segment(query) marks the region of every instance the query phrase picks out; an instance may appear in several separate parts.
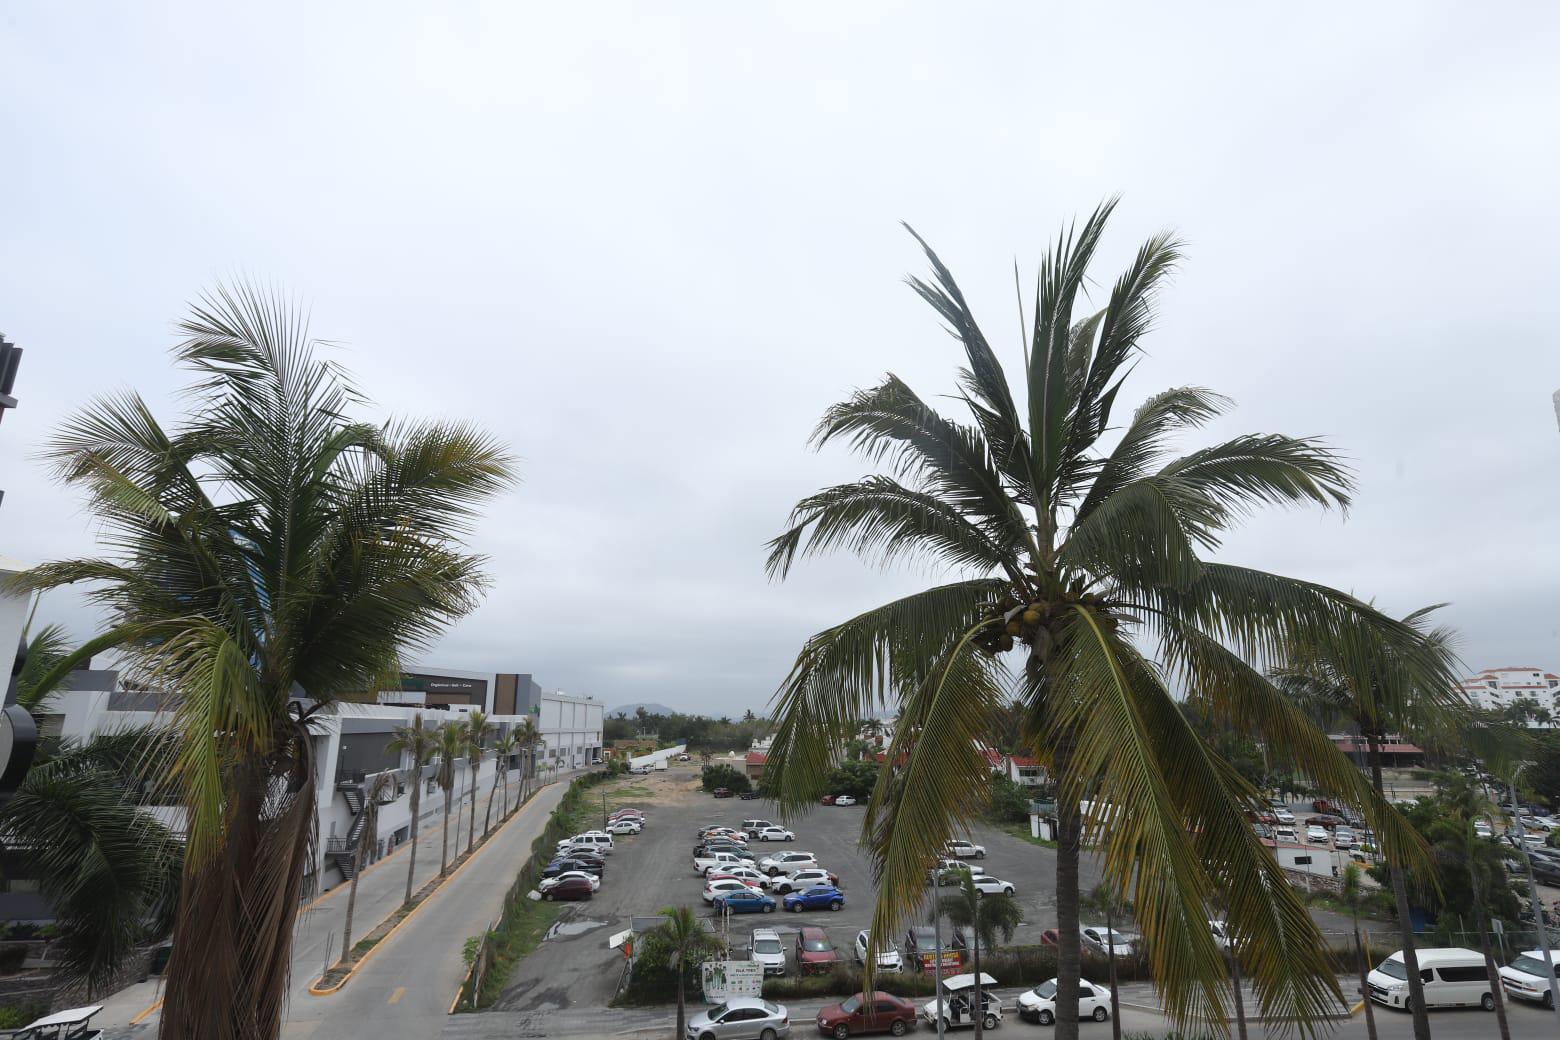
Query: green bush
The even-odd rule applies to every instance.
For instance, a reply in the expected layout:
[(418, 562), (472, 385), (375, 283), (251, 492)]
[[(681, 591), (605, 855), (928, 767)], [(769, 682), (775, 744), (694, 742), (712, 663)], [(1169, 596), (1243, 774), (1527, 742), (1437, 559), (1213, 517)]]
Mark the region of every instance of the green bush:
[(19, 1029), (44, 1016), (48, 1011), (47, 1004), (30, 1001), (15, 1005), (0, 1005), (0, 1029), (13, 1030)]
[(701, 778), (702, 789), (707, 792), (712, 792), (717, 788), (724, 787), (737, 794), (751, 790), (751, 783), (744, 773), (727, 764), (715, 764), (703, 767)]

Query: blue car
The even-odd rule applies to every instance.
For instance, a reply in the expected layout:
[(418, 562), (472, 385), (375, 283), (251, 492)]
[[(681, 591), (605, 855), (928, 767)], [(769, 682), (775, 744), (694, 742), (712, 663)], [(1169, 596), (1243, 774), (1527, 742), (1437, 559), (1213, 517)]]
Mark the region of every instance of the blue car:
[(783, 899), (785, 909), (794, 912), (800, 912), (804, 910), (825, 909), (836, 911), (842, 909), (845, 901), (844, 893), (833, 885), (817, 885), (800, 892), (786, 894)]
[(765, 913), (773, 912), (776, 906), (775, 900), (770, 896), (753, 889), (747, 889), (728, 892), (715, 897), (712, 902), (716, 912), (720, 913), (728, 910), (732, 913), (760, 912)]

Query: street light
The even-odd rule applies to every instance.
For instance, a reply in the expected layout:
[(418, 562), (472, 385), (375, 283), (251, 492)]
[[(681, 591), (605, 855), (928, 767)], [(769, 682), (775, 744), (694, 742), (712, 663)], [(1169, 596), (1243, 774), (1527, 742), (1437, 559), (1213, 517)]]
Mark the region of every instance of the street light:
[[(1517, 843), (1525, 868), (1531, 900), (1544, 960), (1547, 980), (1550, 991), (1552, 1009), (1560, 1022), (1560, 982), (1556, 979), (1554, 961), (1551, 952), (1547, 926), (1544, 921), (1531, 860), (1525, 842), (1520, 809), (1517, 802), (1515, 781), (1527, 764), (1523, 763), (1516, 768), (1508, 785), (1517, 835)], [(1557, 394), (1557, 407), (1560, 407), (1560, 394)]]

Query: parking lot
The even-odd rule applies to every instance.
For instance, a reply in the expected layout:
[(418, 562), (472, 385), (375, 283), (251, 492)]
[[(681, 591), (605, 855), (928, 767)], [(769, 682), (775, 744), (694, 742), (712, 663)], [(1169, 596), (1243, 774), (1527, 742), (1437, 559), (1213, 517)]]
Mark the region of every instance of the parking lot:
[[(761, 818), (781, 822), (774, 804), (762, 800), (716, 799), (698, 790), (697, 771), (685, 766), (632, 780), (652, 792), (649, 798), (612, 801), (643, 807), (649, 825), (639, 836), (618, 836), (601, 889), (591, 901), (567, 905), (553, 933), (519, 967), (498, 1005), (501, 1010), (522, 1011), (605, 1005), (615, 991), (624, 965), (621, 953), (607, 949), (607, 936), (628, 926), (631, 916), (652, 916), (662, 906), (686, 904), (722, 928), (722, 922), (702, 899), (703, 880), (692, 871), (692, 852), (698, 828), (712, 823), (737, 827), (744, 819)], [(874, 894), (868, 858), (856, 847), (864, 808), (819, 806), (791, 825), (798, 839), (791, 843), (751, 843), (757, 857), (788, 848), (813, 852), (821, 866), (838, 874), (847, 900), (842, 911), (732, 915), (729, 922), (732, 951), (744, 949), (753, 927), (774, 927), (788, 949), (788, 971), (796, 971), (789, 954), (796, 930), (805, 925), (823, 926), (845, 958), (858, 930), (869, 927)], [(975, 861), (989, 874), (1012, 883), (1025, 914), (1013, 943), (1038, 943), (1041, 930), (1054, 926), (1054, 852), (991, 828), (976, 827), (971, 839), (987, 848), (986, 859)], [(1086, 890), (1098, 881), (1098, 866), (1087, 857), (1081, 869)]]

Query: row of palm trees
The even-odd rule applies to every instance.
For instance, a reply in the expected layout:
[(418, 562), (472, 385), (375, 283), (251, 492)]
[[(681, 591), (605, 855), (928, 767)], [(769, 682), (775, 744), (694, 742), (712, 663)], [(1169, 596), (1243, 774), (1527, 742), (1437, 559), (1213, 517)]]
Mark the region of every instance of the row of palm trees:
[[(1267, 433), (1236, 435), (1175, 456), (1171, 437), (1213, 422), (1231, 403), (1206, 389), (1186, 385), (1151, 395), (1123, 420), (1121, 394), (1155, 316), (1156, 297), (1181, 258), (1177, 241), (1163, 233), (1145, 241), (1097, 309), (1085, 310), (1082, 292), (1114, 202), (1062, 233), (1043, 259), (1029, 314), (1020, 300), (1021, 369), (1011, 381), (951, 272), (917, 235), (934, 274), (909, 281), (964, 350), (955, 397), (966, 418), (947, 418), (895, 374), (828, 409), (812, 437), (818, 448), (840, 440), (883, 469), (803, 498), (770, 548), (769, 573), (783, 579), (800, 556), (844, 548), (877, 563), (907, 560), (947, 573), (946, 581), (840, 622), (808, 639), (776, 695), (778, 726), (765, 777), (791, 812), (812, 805), (859, 719), (897, 705), (900, 717), (867, 809), (862, 835), (880, 876), (872, 940), (885, 943), (924, 899), (924, 876), (942, 846), (981, 814), (986, 783), (979, 743), (1011, 711), (1020, 717), (1020, 740), (1058, 779), (1058, 1007), (1074, 1006), (1079, 978), (1079, 854), (1084, 843), (1101, 848), (1105, 888), (1134, 906), (1165, 1007), (1177, 1021), (1222, 1020), (1229, 995), (1225, 962), (1207, 926), (1209, 904), (1222, 901), (1241, 968), (1269, 1016), (1315, 1022), (1340, 999), (1317, 927), (1246, 819), (1260, 795), (1194, 731), (1177, 702), (1192, 699), (1202, 716), (1257, 738), (1337, 802), (1358, 807), (1375, 830), (1393, 871), (1405, 946), (1412, 947), (1401, 867), (1430, 870), (1426, 847), (1383, 795), (1378, 747), (1385, 733), (1410, 730), (1431, 741), (1454, 734), (1463, 709), (1449, 634), (1430, 625), (1430, 609), (1397, 619), (1343, 590), (1214, 559), (1228, 530), (1263, 505), (1347, 508), (1355, 485), (1341, 458), (1319, 439)], [(1312, 721), (1305, 700), (1329, 697), (1353, 715), (1370, 747), (1371, 775), (1363, 776)], [(1419, 993), (1414, 993), (1416, 1037), (1429, 1038)], [(1062, 1015), (1057, 1036), (1074, 1040), (1079, 1024)], [(1084, 797), (1111, 811), (1082, 816)]]
[[(457, 762), (466, 759), (470, 808), (467, 854), (474, 848), (477, 791), (476, 782), (483, 755), (490, 745), (495, 757), (495, 771), (483, 821), (484, 839), (489, 834), (494, 798), (500, 798), (500, 822), (509, 816), (507, 777), (514, 754), (522, 752), (531, 757), (541, 738), (534, 719), (526, 717), (518, 726), (493, 737), (495, 726), (480, 709), (433, 727), (425, 727), (422, 713), (415, 714), (411, 725), (396, 727), (386, 750), (409, 758), (410, 796), (410, 845), (403, 905), (410, 905), (413, 899), (424, 767), (438, 759), (434, 777), (444, 796), (440, 878), (449, 873), (449, 818), (456, 799)], [(356, 895), (362, 864), (376, 841), (378, 805), (395, 797), (396, 784), (392, 773), (377, 773), (363, 794), (365, 820), (352, 853), (352, 874), (344, 920), (340, 962), (345, 964), (350, 957)], [(525, 802), (532, 769), (522, 768), (522, 790), (518, 793), (516, 807)], [(459, 818), (457, 814), (455, 843), (459, 845)]]

